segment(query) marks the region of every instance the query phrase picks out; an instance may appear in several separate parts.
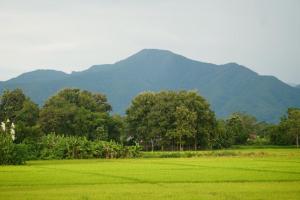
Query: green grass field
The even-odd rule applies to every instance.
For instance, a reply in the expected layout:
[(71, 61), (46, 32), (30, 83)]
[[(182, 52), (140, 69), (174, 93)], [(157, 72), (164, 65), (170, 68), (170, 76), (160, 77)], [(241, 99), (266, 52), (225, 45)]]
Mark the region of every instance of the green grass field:
[(126, 199), (130, 200), (139, 199), (147, 200), (168, 199), (196, 200), (207, 199), (224, 199), (228, 200), (251, 199), (263, 200), (267, 199), (278, 200), (300, 199), (300, 151), (296, 149), (243, 149), (227, 151), (236, 151), (238, 155), (232, 156), (228, 154), (205, 154), (196, 158), (151, 158), (108, 160), (74, 160), (52, 161), (32, 161), (23, 166), (0, 166), (0, 200), (19, 199), (41, 199), (45, 200), (52, 199), (80, 199), (84, 200), (93, 199), (116, 199), (121, 200)]

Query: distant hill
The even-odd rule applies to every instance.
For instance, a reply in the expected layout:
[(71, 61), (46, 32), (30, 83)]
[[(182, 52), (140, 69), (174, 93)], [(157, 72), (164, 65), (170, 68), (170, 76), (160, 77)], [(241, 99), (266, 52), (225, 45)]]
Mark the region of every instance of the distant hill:
[(254, 115), (260, 120), (264, 120), (270, 122), (277, 122), (289, 107), (300, 107), (300, 90), (294, 87), (292, 87), (272, 76), (262, 76), (241, 65), (234, 63), (230, 63), (222, 65), (218, 65), (192, 60), (165, 50), (149, 49), (145, 49), (129, 57), (114, 64), (98, 65), (93, 66), (87, 70), (70, 74), (52, 70), (39, 70), (23, 74), (16, 78), (4, 82), (0, 82), (0, 92), (6, 89), (21, 88), (37, 103), (42, 104), (47, 98), (55, 93), (59, 90), (66, 87), (74, 87), (102, 93), (106, 94), (113, 106), (114, 112), (123, 114), (128, 106), (132, 98), (142, 91), (148, 90), (157, 91), (165, 89), (179, 90), (182, 89), (197, 89), (211, 104), (213, 109), (219, 117), (223, 117), (237, 111), (243, 112), (244, 111)]

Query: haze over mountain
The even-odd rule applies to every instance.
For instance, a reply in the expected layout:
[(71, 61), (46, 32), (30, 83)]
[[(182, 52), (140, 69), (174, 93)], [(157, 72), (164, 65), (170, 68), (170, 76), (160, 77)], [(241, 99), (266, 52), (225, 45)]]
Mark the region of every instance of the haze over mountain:
[(63, 72), (51, 70), (38, 70), (26, 73), (4, 82), (0, 82), (0, 92), (6, 89), (20, 88), (36, 102), (42, 104), (47, 98), (55, 93), (60, 89), (68, 87), (79, 88), (106, 94), (113, 107), (115, 113), (123, 114), (128, 106), (132, 98), (142, 91), (155, 91), (171, 89), (173, 90), (188, 89), (197, 89), (211, 104), (218, 117), (224, 117), (233, 112), (246, 112), (255, 116), (260, 120), (264, 120), (270, 122), (277, 122), (289, 107), (300, 107), (300, 90), (285, 83), (272, 76), (262, 76), (241, 65), (234, 63), (230, 63), (222, 65), (218, 65), (192, 60), (165, 50), (149, 49), (145, 49), (127, 58), (113, 64), (95, 65), (84, 71), (67, 74)]

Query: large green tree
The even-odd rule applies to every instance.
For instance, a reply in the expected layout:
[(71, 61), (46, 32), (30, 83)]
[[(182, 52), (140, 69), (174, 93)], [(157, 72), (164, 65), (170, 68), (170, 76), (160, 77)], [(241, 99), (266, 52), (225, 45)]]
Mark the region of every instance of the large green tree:
[(111, 107), (107, 101), (106, 97), (104, 95), (96, 93), (96, 94), (86, 91), (82, 91), (78, 89), (64, 89), (56, 94), (56, 95), (47, 100), (40, 113), (40, 117), (39, 121), (42, 129), (45, 133), (52, 133), (68, 135), (73, 135), (86, 136), (91, 139), (100, 139), (107, 138), (108, 133), (108, 129), (109, 111), (111, 111)]
[(154, 149), (154, 144), (155, 136), (154, 132), (155, 126), (151, 125), (152, 121), (151, 114), (153, 107), (155, 104), (155, 93), (151, 92), (143, 92), (133, 99), (130, 107), (126, 112), (127, 114), (126, 121), (128, 124), (127, 130), (128, 136), (133, 138), (138, 141), (145, 146), (146, 149), (148, 149), (148, 145), (149, 141), (151, 142), (152, 150)]
[(174, 149), (174, 144), (179, 144), (179, 146), (184, 143), (188, 146), (192, 146), (196, 149), (200, 147), (210, 147), (213, 141), (214, 133), (213, 129), (216, 125), (215, 114), (210, 110), (209, 103), (195, 91), (162, 91), (157, 93), (151, 92), (145, 92), (140, 94), (134, 98), (130, 106), (127, 110), (126, 120), (128, 124), (128, 131), (129, 135), (141, 143), (147, 150), (150, 143), (152, 151), (155, 146), (160, 146), (162, 150), (166, 147)]

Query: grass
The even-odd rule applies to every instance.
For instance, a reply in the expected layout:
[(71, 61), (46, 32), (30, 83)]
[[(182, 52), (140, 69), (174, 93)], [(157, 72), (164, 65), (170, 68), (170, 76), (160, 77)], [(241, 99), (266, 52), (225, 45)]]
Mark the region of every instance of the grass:
[[(207, 151), (199, 152), (201, 156), (190, 158), (150, 158), (110, 160), (73, 160), (51, 161), (32, 161), (23, 166), (0, 166), (0, 199), (6, 200), (15, 199), (42, 199), (46, 200), (55, 199), (76, 199), (80, 200), (101, 199), (109, 200), (110, 199), (127, 200), (142, 199), (179, 199), (185, 200), (194, 199), (220, 199), (224, 200), (247, 199), (276, 199), (281, 200), (300, 199), (300, 150), (294, 149), (276, 149), (250, 149), (228, 150), (229, 153), (219, 153), (225, 151), (213, 151), (218, 153), (211, 153)], [(162, 151), (155, 154), (162, 154)]]
[(213, 150), (191, 151), (163, 151), (147, 152), (143, 152), (142, 155), (143, 158), (178, 158), (201, 157), (211, 157), (234, 156), (238, 156), (242, 157), (247, 156), (247, 157), (252, 156), (252, 157), (271, 156), (289, 156), (294, 154), (298, 152), (300, 156), (299, 151), (292, 146), (284, 146), (286, 147), (278, 146), (235, 146), (231, 149), (221, 150)]

